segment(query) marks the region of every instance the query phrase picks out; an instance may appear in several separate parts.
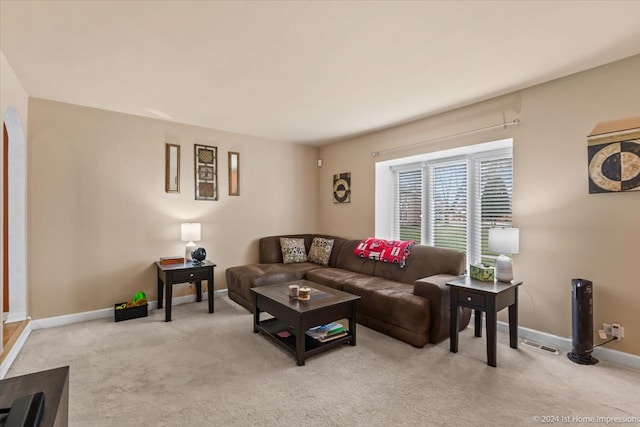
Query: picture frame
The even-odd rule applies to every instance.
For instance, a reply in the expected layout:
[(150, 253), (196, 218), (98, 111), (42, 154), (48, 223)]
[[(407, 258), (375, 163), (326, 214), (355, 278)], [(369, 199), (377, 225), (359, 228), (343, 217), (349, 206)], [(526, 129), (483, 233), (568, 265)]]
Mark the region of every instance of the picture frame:
[(180, 193), (180, 145), (176, 144), (166, 143), (165, 146), (165, 191), (168, 193)]
[(218, 200), (217, 171), (217, 147), (199, 144), (194, 144), (194, 159), (195, 189), (195, 200), (205, 200), (214, 201)]
[(587, 139), (588, 183), (589, 194), (640, 191), (640, 147), (640, 116), (597, 123)]
[(336, 204), (346, 203), (350, 203), (351, 199), (351, 172), (344, 172), (346, 173), (334, 174), (333, 177), (333, 203)]
[(229, 186), (229, 196), (240, 196), (240, 152), (228, 152), (228, 164)]

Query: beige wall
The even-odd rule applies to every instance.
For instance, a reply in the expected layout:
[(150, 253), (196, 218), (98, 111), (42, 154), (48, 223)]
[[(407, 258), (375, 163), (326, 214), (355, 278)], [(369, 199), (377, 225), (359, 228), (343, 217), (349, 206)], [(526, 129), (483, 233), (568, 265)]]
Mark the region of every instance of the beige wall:
[[(156, 271), (152, 263), (160, 257), (184, 254), (184, 243), (180, 241), (180, 222), (201, 222), (203, 240), (198, 244), (207, 250), (208, 258), (217, 264), (215, 289), (225, 289), (224, 270), (230, 266), (257, 261), (257, 238), (272, 234), (314, 231), (317, 223), (316, 190), (316, 163), (318, 148), (264, 140), (236, 134), (44, 100), (31, 98), (29, 106), (29, 176), (28, 199), (30, 315), (35, 319), (112, 307), (114, 303), (129, 299), (138, 290), (145, 291), (151, 299), (156, 299)], [(194, 201), (194, 142), (217, 146), (219, 151), (218, 165), (219, 201)], [(181, 144), (181, 194), (165, 193), (164, 175), (165, 144), (166, 139)], [(228, 197), (227, 151), (240, 151), (241, 179), (241, 196)], [(194, 292), (186, 285), (176, 285), (174, 295)]]
[[(28, 97), (26, 92), (17, 78), (12, 68), (1, 50), (0, 53), (0, 110), (3, 114), (9, 106), (14, 106), (18, 112), (25, 127), (27, 122), (28, 101)], [(26, 129), (24, 129), (25, 133), (26, 135)]]
[[(521, 229), (521, 252), (513, 257), (516, 277), (525, 281), (520, 293), (520, 325), (563, 337), (571, 336), (571, 279), (580, 277), (594, 281), (594, 324), (596, 328), (604, 322), (620, 322), (625, 328), (625, 339), (606, 346), (640, 356), (640, 329), (637, 314), (640, 310), (640, 280), (637, 272), (640, 259), (640, 192), (612, 194), (588, 194), (587, 177), (587, 135), (598, 122), (640, 115), (640, 55), (631, 58), (551, 82), (473, 106), (321, 148), (320, 156), (325, 161), (318, 181), (320, 208), (319, 231), (358, 238), (374, 234), (374, 161), (512, 137), (514, 141), (514, 224)], [(502, 122), (502, 110), (507, 121), (518, 117), (522, 123), (517, 126), (439, 142), (374, 158), (369, 152), (411, 144)], [(351, 204), (335, 205), (331, 203), (331, 174), (351, 171), (352, 183), (352, 200)]]

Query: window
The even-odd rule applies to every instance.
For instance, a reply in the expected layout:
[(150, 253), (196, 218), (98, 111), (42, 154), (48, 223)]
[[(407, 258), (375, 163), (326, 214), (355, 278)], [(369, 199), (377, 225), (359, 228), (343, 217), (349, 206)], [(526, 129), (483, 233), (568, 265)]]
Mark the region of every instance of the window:
[(512, 199), (513, 181), (512, 158), (508, 157), (497, 157), (493, 159), (480, 159), (477, 169), (480, 186), (480, 218), (481, 262), (486, 264), (494, 265), (497, 254), (488, 251), (488, 229), (495, 227), (512, 227)]
[[(493, 265), (498, 254), (488, 252), (488, 229), (494, 227), (508, 227), (512, 225), (512, 201), (513, 177), (511, 139), (507, 148), (493, 149), (480, 149), (470, 152), (404, 164), (397, 162), (388, 168), (393, 176), (395, 198), (393, 205), (393, 214), (388, 216), (393, 223), (390, 238), (404, 240), (414, 240), (421, 243), (466, 252), (468, 263), (483, 263)], [(376, 232), (379, 236), (378, 209), (385, 207), (376, 203)]]
[(396, 225), (394, 234), (401, 240), (413, 240), (419, 243), (422, 239), (422, 205), (423, 179), (422, 168), (417, 170), (399, 171), (396, 178), (395, 223)]
[(429, 175), (431, 184), (428, 196), (428, 216), (429, 230), (427, 241), (434, 246), (459, 250), (465, 252), (467, 248), (468, 206), (468, 183), (467, 174), (468, 170), (466, 161), (449, 164), (428, 165)]

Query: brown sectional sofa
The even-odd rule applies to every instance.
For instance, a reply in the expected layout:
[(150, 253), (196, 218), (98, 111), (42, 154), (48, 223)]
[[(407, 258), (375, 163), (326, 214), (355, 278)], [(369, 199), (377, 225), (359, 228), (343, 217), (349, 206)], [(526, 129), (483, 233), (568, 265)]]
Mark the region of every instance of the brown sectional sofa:
[[(449, 337), (450, 300), (449, 289), (446, 282), (464, 273), (465, 267), (465, 254), (457, 251), (422, 245), (414, 245), (403, 269), (397, 265), (361, 258), (353, 253), (360, 240), (348, 240), (340, 237), (310, 234), (272, 236), (259, 239), (259, 264), (231, 267), (226, 270), (226, 276), (229, 298), (253, 312), (252, 287), (304, 279), (361, 296), (357, 309), (357, 321), (366, 326), (394, 337), (418, 347), (423, 347), (427, 342), (437, 343)], [(291, 264), (284, 264), (280, 244), (280, 237), (303, 238), (308, 252), (314, 237), (335, 239), (328, 267), (308, 262)], [(459, 313), (459, 325), (462, 330), (469, 324), (471, 309), (461, 309)]]

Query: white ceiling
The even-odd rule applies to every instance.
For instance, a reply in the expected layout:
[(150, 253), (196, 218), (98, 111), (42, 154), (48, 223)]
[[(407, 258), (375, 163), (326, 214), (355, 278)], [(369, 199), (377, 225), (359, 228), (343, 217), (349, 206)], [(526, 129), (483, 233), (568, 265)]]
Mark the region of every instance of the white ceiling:
[(0, 1), (0, 47), (25, 89), (30, 96), (236, 132), (265, 138), (318, 145), (421, 118), (534, 85), (640, 53), (640, 1), (410, 1), (259, 1), (250, 2), (230, 1)]

